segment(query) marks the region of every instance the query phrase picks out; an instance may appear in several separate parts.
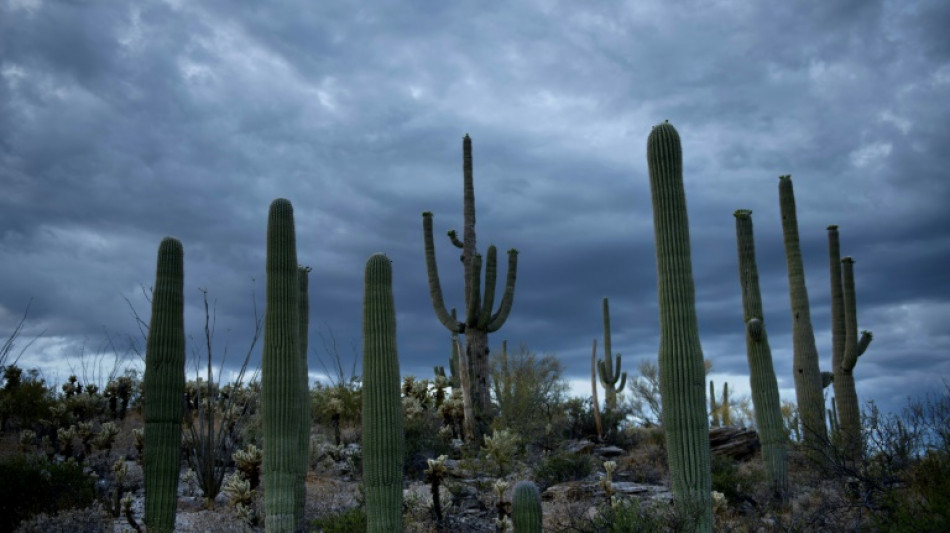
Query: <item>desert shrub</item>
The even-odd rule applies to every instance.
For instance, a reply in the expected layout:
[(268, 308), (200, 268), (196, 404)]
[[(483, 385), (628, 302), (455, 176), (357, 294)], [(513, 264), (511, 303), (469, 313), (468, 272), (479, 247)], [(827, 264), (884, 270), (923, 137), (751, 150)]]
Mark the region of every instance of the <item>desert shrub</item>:
[(11, 364), (3, 369), (4, 386), (0, 390), (0, 429), (5, 429), (9, 425), (17, 429), (22, 428), (31, 428), (40, 420), (49, 416), (51, 406), (55, 403), (54, 392), (39, 375), (38, 369), (31, 369), (24, 377), (22, 369)]
[(505, 350), (495, 350), (491, 356), (492, 376), (492, 396), (499, 409), (498, 416), (493, 424), (493, 428), (507, 428), (527, 438), (541, 437), (553, 433), (548, 429), (556, 424), (563, 413), (563, 401), (568, 388), (566, 382), (562, 378), (563, 367), (558, 358), (552, 354), (540, 356), (530, 351), (527, 346), (521, 345), (517, 352), (508, 355)]
[(661, 439), (649, 439), (632, 448), (628, 453), (618, 461), (623, 471), (632, 474), (632, 481), (640, 483), (659, 484), (664, 483), (669, 473), (666, 448)]
[(588, 455), (559, 451), (542, 457), (535, 471), (535, 479), (541, 489), (563, 482), (584, 479), (591, 473), (592, 469), (591, 459)]
[(361, 533), (365, 532), (367, 527), (365, 511), (360, 508), (353, 508), (319, 518), (311, 522), (311, 529), (325, 533)]
[(739, 500), (741, 479), (739, 474), (738, 465), (736, 461), (728, 457), (712, 455), (711, 460), (712, 484), (712, 490), (722, 493), (730, 502), (735, 502)]
[(561, 404), (565, 419), (562, 434), (564, 438), (573, 439), (577, 439), (590, 438), (596, 434), (596, 425), (592, 407), (591, 399), (586, 399), (575, 397), (571, 397)]
[(0, 531), (10, 531), (22, 520), (39, 513), (55, 513), (64, 509), (88, 507), (92, 502), (94, 497), (93, 478), (83, 472), (82, 466), (73, 462), (61, 463), (53, 463), (42, 460), (31, 460), (21, 456), (14, 456), (0, 464)]
[(54, 514), (41, 513), (27, 520), (23, 521), (17, 529), (15, 533), (99, 533), (112, 529), (112, 519), (100, 506), (93, 506), (82, 509), (71, 509), (60, 511)]

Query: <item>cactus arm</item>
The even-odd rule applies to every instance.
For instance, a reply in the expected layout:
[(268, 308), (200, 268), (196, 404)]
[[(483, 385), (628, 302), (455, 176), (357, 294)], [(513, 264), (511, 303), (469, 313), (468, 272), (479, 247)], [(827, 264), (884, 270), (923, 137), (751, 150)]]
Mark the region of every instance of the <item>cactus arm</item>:
[(392, 269), (390, 260), (384, 255), (377, 253), (368, 258), (365, 270), (363, 312), (363, 424), (364, 484), (366, 495), (367, 533), (402, 531), (404, 441), (404, 427), (402, 405), (400, 398), (400, 378), (396, 336), (396, 317), (392, 287)]
[(451, 316), (445, 306), (438, 271), (437, 263), (435, 257), (435, 250), (432, 232), (432, 212), (423, 212), (423, 225), (425, 249), (425, 255), (428, 277), (430, 296), (437, 317), (440, 321), (450, 332), (457, 333), (462, 333), (464, 330), (464, 325)]
[(460, 249), (464, 248), (464, 243), (458, 239), (456, 230), (449, 230), (447, 233), (451, 243), (456, 247)]
[(857, 349), (857, 357), (861, 357), (869, 345), (873, 338), (872, 332), (867, 330), (861, 331), (861, 336), (858, 342)]
[(855, 367), (859, 354), (859, 343), (856, 310), (856, 295), (853, 271), (854, 260), (850, 257), (846, 257), (841, 260), (842, 268), (842, 283), (844, 296), (845, 338), (845, 348), (841, 366), (846, 372), (851, 372)]
[(606, 389), (608, 383), (612, 385), (614, 380), (613, 369), (610, 365), (610, 357), (612, 352), (611, 337), (611, 329), (609, 307), (609, 300), (605, 296), (602, 301), (602, 315), (604, 335), (604, 342), (605, 364), (602, 370), (601, 379)]
[(485, 259), (485, 285), (482, 304), (478, 319), (478, 327), (485, 328), (490, 321), (494, 300), (496, 286), (497, 270), (497, 251), (494, 245), (490, 245)]
[(300, 364), (299, 337), (299, 283), (293, 211), (291, 203), (283, 198), (271, 202), (267, 228), (266, 283), (266, 302), (264, 340), (262, 354), (262, 418), (264, 437), (264, 451), (263, 464), (265, 491), (265, 511), (269, 528), (273, 531), (296, 531), (296, 510), (297, 486), (302, 480), (298, 475), (299, 458), (300, 412), (296, 407), (301, 399), (298, 375)]
[(627, 372), (625, 371), (621, 373), (620, 377), (620, 381), (617, 387), (615, 388), (619, 391), (623, 391), (625, 387), (627, 378)]
[(144, 472), (145, 488), (145, 522), (150, 531), (169, 532), (174, 530), (179, 473), (182, 413), (185, 384), (185, 354), (183, 272), (183, 248), (180, 241), (172, 238), (164, 238), (158, 249), (155, 289), (152, 300), (152, 312), (147, 339), (144, 382), (145, 398)]
[(505, 289), (502, 300), (496, 313), (493, 315), (486, 328), (487, 333), (492, 333), (501, 328), (507, 319), (512, 308), (517, 276), (517, 262), (518, 250), (511, 248), (508, 252), (508, 269)]

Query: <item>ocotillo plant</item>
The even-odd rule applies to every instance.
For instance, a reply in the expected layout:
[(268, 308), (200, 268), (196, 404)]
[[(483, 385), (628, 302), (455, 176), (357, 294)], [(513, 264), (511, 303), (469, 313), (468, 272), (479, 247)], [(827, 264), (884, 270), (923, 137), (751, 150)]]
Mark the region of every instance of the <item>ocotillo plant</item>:
[(144, 479), (145, 483), (145, 522), (150, 531), (169, 532), (174, 531), (180, 462), (181, 430), (183, 411), (185, 348), (183, 280), (183, 248), (181, 242), (172, 238), (164, 238), (158, 249), (156, 280), (152, 297), (152, 311), (146, 347), (146, 365), (144, 377), (145, 415)]
[(782, 175), (779, 180), (779, 192), (783, 234), (788, 273), (791, 310), (793, 321), (793, 373), (803, 437), (806, 448), (816, 451), (822, 450), (827, 440), (824, 412), (824, 400), (822, 391), (817, 349), (810, 314), (809, 303), (799, 238), (794, 192), (790, 175)]
[(396, 318), (392, 288), (392, 269), (390, 260), (384, 254), (374, 254), (368, 259), (365, 270), (363, 312), (363, 402), (362, 417), (363, 469), (368, 533), (388, 533), (402, 530), (402, 511), (404, 444), (403, 415), (400, 393), (400, 379), (396, 337)]
[(858, 357), (864, 353), (873, 337), (871, 331), (862, 331), (859, 339), (856, 312), (856, 299), (853, 266), (854, 260), (850, 257), (846, 257), (841, 260), (842, 266), (842, 281), (844, 301), (844, 319), (846, 331), (844, 352), (841, 362), (840, 381), (836, 375), (835, 384), (837, 402), (840, 406), (839, 423), (843, 443), (847, 457), (854, 461), (861, 458), (861, 440), (860, 411), (854, 381), (853, 373)]
[(463, 212), (464, 218), (463, 239), (459, 240), (454, 230), (447, 232), (452, 244), (462, 250), (461, 260), (463, 264), (465, 290), (466, 316), (464, 321), (455, 320), (446, 309), (438, 273), (432, 231), (432, 212), (423, 212), (423, 225), (426, 261), (431, 300), (436, 314), (442, 324), (452, 333), (465, 333), (466, 341), (465, 349), (469, 366), (471, 390), (463, 390), (463, 394), (471, 397), (475, 412), (478, 437), (487, 429), (492, 417), (489, 381), (490, 374), (488, 334), (496, 331), (502, 327), (508, 317), (513, 301), (517, 267), (517, 249), (508, 250), (508, 268), (506, 284), (503, 297), (497, 312), (491, 313), (494, 302), (497, 271), (497, 253), (494, 246), (489, 246), (486, 257), (484, 295), (480, 288), (482, 256), (477, 253), (475, 226), (475, 211), (471, 138), (467, 134), (463, 140)]
[(265, 329), (262, 356), (262, 420), (264, 436), (264, 450), (263, 467), (265, 491), (265, 524), (268, 532), (292, 532), (297, 530), (297, 499), (300, 493), (298, 486), (303, 480), (299, 473), (301, 414), (300, 404), (307, 401), (302, 395), (299, 374), (301, 368), (299, 337), (299, 294), (300, 290), (293, 211), (291, 203), (285, 199), (276, 199), (270, 205), (267, 232)]
[(657, 260), (660, 333), (659, 364), (664, 426), (674, 496), (682, 507), (698, 515), (697, 531), (709, 532), (712, 528), (711, 477), (709, 441), (708, 437), (709, 423), (706, 410), (704, 361), (699, 338), (695, 307), (695, 290), (692, 272), (687, 210), (683, 180), (682, 152), (679, 134), (668, 122), (653, 127), (646, 144), (653, 210)]
[(765, 327), (755, 252), (751, 210), (738, 210), (734, 213), (736, 225), (740, 286), (742, 295), (743, 315), (748, 360), (750, 371), (750, 384), (756, 422), (759, 431), (763, 459), (769, 479), (773, 498), (782, 505), (787, 501), (788, 491), (787, 452), (788, 443), (785, 431), (776, 377)]
[(309, 458), (309, 453), (311, 422), (308, 370), (309, 308), (309, 277), (310, 267), (298, 266), (298, 281), (299, 285), (298, 304), (298, 338), (299, 360), (298, 379), (302, 401), (299, 402), (300, 418), (300, 425), (298, 441), (298, 475), (300, 479), (296, 485), (297, 495), (295, 501), (296, 508), (295, 512), (298, 524), (302, 524), (305, 516), (306, 480)]
[(602, 302), (604, 337), (604, 346), (605, 356), (604, 360), (598, 361), (598, 371), (601, 383), (605, 390), (605, 405), (607, 411), (615, 411), (617, 404), (617, 390), (622, 391), (626, 385), (627, 372), (620, 373), (621, 361), (621, 355), (616, 353), (616, 365), (611, 360), (611, 338), (609, 304), (608, 298), (604, 297)]
[(540, 493), (536, 485), (530, 481), (520, 481), (514, 486), (512, 500), (512, 520), (514, 533), (542, 533), (542, 511)]

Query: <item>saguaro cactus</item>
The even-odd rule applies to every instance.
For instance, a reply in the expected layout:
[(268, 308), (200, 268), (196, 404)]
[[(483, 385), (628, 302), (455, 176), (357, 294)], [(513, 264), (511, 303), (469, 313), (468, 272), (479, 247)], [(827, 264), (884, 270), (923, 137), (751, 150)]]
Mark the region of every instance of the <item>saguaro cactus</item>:
[(183, 248), (181, 242), (173, 238), (164, 238), (158, 249), (156, 279), (152, 300), (152, 310), (146, 349), (146, 365), (144, 377), (145, 405), (145, 437), (144, 460), (145, 500), (145, 522), (150, 531), (169, 532), (174, 531), (180, 460), (181, 428), (183, 412), (185, 349), (183, 281)]
[(489, 380), (490, 374), (488, 334), (496, 331), (502, 327), (508, 317), (513, 301), (517, 267), (517, 249), (508, 250), (508, 268), (506, 284), (503, 297), (497, 312), (492, 313), (497, 272), (497, 252), (493, 244), (487, 250), (484, 296), (480, 288), (482, 257), (476, 249), (475, 212), (471, 139), (467, 134), (463, 140), (463, 208), (464, 220), (463, 239), (459, 240), (454, 230), (447, 233), (452, 244), (462, 250), (461, 260), (463, 264), (465, 289), (466, 317), (464, 321), (458, 321), (450, 315), (445, 306), (437, 268), (432, 231), (432, 212), (423, 212), (423, 225), (427, 271), (431, 298), (435, 312), (441, 323), (452, 333), (465, 333), (466, 341), (465, 349), (469, 366), (471, 390), (463, 390), (463, 394), (470, 396), (474, 405), (478, 437), (486, 430), (492, 418)]
[(536, 485), (530, 481), (520, 481), (514, 486), (512, 498), (512, 521), (514, 533), (541, 533), (543, 519), (540, 492)]
[(717, 399), (715, 393), (714, 383), (713, 380), (709, 380), (709, 392), (710, 412), (712, 420), (711, 424), (714, 427), (721, 427), (720, 416), (720, 411)]
[(853, 375), (857, 360), (865, 351), (873, 337), (871, 331), (862, 331), (859, 339), (856, 312), (856, 299), (853, 266), (854, 260), (850, 257), (846, 257), (841, 260), (842, 268), (843, 308), (846, 333), (844, 351), (840, 366), (840, 378), (836, 375), (834, 380), (837, 402), (840, 407), (839, 423), (842, 440), (847, 456), (854, 461), (861, 458), (861, 435), (860, 412)]
[(803, 437), (806, 447), (814, 451), (822, 451), (827, 441), (827, 433), (825, 423), (821, 375), (818, 360), (818, 354), (810, 316), (809, 303), (800, 246), (794, 193), (790, 174), (779, 177), (779, 192), (783, 234), (789, 282), (790, 303), (793, 320), (793, 373)]
[(597, 339), (593, 339), (591, 358), (591, 374), (592, 396), (592, 405), (597, 435), (598, 440), (603, 437), (603, 429), (600, 411), (597, 387), (597, 346)]
[(605, 390), (605, 404), (607, 412), (616, 410), (617, 401), (616, 397), (618, 389), (620, 392), (624, 389), (628, 373), (620, 371), (621, 363), (621, 355), (616, 353), (616, 365), (611, 360), (611, 337), (609, 307), (608, 297), (604, 297), (602, 303), (604, 335), (604, 344), (605, 358), (597, 363), (598, 372), (601, 383)]
[(365, 270), (363, 312), (363, 404), (362, 415), (363, 469), (368, 533), (388, 533), (402, 530), (402, 513), (404, 438), (402, 405), (400, 397), (400, 378), (396, 339), (396, 318), (392, 288), (392, 269), (390, 260), (384, 254), (374, 254), (368, 259)]
[(295, 512), (298, 524), (302, 524), (305, 517), (306, 479), (309, 459), (311, 419), (308, 369), (309, 309), (309, 277), (310, 267), (298, 266), (298, 281), (299, 285), (298, 304), (298, 326), (299, 372), (298, 378), (302, 401), (299, 402), (300, 418), (300, 425), (298, 447), (298, 475), (300, 479), (296, 485), (297, 496), (295, 502), (296, 508)]
[(742, 297), (747, 354), (750, 371), (750, 384), (756, 422), (759, 432), (763, 459), (769, 479), (773, 498), (783, 505), (788, 497), (787, 449), (788, 445), (785, 433), (778, 387), (765, 327), (755, 254), (751, 210), (737, 210), (735, 214), (738, 251), (739, 275)]
[(664, 426), (674, 497), (685, 509), (698, 513), (699, 523), (696, 531), (711, 532), (712, 524), (710, 450), (708, 437), (709, 423), (706, 410), (704, 361), (699, 338), (695, 307), (695, 291), (692, 270), (687, 210), (683, 180), (682, 152), (680, 138), (674, 127), (667, 122), (654, 126), (648, 138), (647, 153), (653, 210), (657, 260), (660, 333), (659, 364)]
[(292, 532), (297, 530), (297, 500), (300, 494), (299, 484), (304, 481), (300, 475), (300, 464), (301, 402), (306, 401), (302, 396), (300, 381), (301, 355), (299, 341), (299, 303), (300, 281), (298, 268), (292, 203), (285, 199), (276, 199), (270, 205), (267, 233), (266, 282), (266, 301), (264, 339), (262, 355), (262, 420), (264, 436), (263, 465), (265, 492), (265, 524), (268, 532)]

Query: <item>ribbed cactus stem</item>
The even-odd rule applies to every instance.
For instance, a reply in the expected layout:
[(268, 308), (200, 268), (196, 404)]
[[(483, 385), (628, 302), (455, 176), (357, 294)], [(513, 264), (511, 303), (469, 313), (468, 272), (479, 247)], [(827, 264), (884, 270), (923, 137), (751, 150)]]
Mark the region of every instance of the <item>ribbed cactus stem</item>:
[(731, 412), (731, 408), (729, 394), (728, 382), (723, 382), (723, 393), (721, 405), (722, 416), (721, 414), (722, 421), (722, 425), (728, 427), (732, 425)]
[(402, 511), (404, 444), (403, 415), (400, 393), (400, 378), (396, 336), (396, 317), (392, 286), (392, 269), (390, 260), (384, 255), (377, 253), (368, 258), (365, 270), (363, 312), (363, 406), (362, 415), (363, 469), (368, 533), (386, 533), (402, 531)]
[(262, 422), (264, 435), (263, 466), (265, 493), (265, 523), (267, 532), (292, 532), (297, 530), (297, 499), (300, 494), (299, 485), (304, 481), (300, 475), (300, 446), (302, 393), (300, 383), (301, 354), (299, 342), (299, 294), (300, 290), (293, 211), (291, 203), (285, 199), (276, 199), (270, 204), (267, 232), (266, 281), (266, 303), (262, 360)]
[(172, 238), (164, 238), (158, 249), (156, 279), (152, 297), (152, 311), (146, 347), (146, 365), (144, 377), (145, 411), (144, 481), (145, 485), (145, 522), (150, 531), (169, 532), (174, 531), (177, 502), (177, 487), (179, 478), (181, 431), (185, 378), (184, 373), (185, 353), (183, 277), (183, 248), (181, 242)]
[(298, 266), (299, 293), (298, 298), (298, 318), (299, 376), (300, 395), (303, 400), (299, 402), (300, 416), (300, 430), (298, 448), (298, 474), (300, 478), (296, 486), (297, 496), (295, 501), (298, 524), (302, 524), (305, 517), (306, 481), (309, 459), (309, 445), (311, 425), (310, 398), (309, 392), (308, 363), (309, 313), (309, 273), (311, 269), (305, 266)]
[(592, 397), (592, 406), (594, 417), (596, 430), (598, 439), (602, 438), (603, 430), (602, 421), (600, 411), (597, 387), (597, 339), (593, 339), (591, 358), (591, 375)]
[(712, 427), (721, 427), (719, 412), (719, 408), (715, 392), (714, 384), (713, 380), (709, 380), (709, 394), (710, 410), (712, 421)]
[(541, 533), (543, 518), (540, 493), (536, 485), (530, 481), (520, 481), (514, 486), (512, 498), (512, 521), (514, 533)]
[(845, 344), (840, 367), (840, 383), (835, 379), (835, 388), (839, 411), (839, 423), (842, 443), (847, 457), (853, 460), (859, 460), (861, 456), (861, 441), (860, 408), (857, 396), (853, 373), (858, 358), (866, 348), (871, 338), (870, 332), (864, 332), (859, 340), (856, 311), (856, 296), (853, 265), (854, 261), (850, 256), (841, 259), (842, 271), (843, 311), (845, 328)]
[(618, 391), (622, 391), (625, 386), (627, 376), (626, 372), (621, 373), (621, 354), (616, 354), (615, 364), (611, 359), (612, 355), (611, 346), (611, 334), (609, 304), (608, 298), (604, 297), (602, 302), (604, 337), (604, 359), (597, 363), (600, 380), (605, 390), (605, 403), (607, 411), (616, 411), (617, 401), (616, 395)]
[(782, 505), (788, 500), (787, 450), (788, 442), (785, 434), (779, 392), (770, 349), (763, 321), (763, 309), (756, 261), (752, 218), (750, 209), (735, 211), (740, 285), (742, 295), (743, 313), (746, 335), (747, 358), (750, 370), (750, 384), (755, 417), (762, 446), (762, 454), (774, 499)]
[(687, 210), (683, 179), (682, 152), (679, 134), (671, 124), (664, 123), (653, 127), (648, 139), (647, 150), (656, 245), (660, 334), (659, 367), (664, 427), (674, 496), (679, 505), (687, 511), (697, 513), (699, 520), (696, 531), (708, 532), (712, 530), (711, 477), (708, 431), (709, 425), (706, 408), (704, 359), (699, 339), (695, 307), (695, 291), (692, 270)]
[(810, 314), (809, 302), (801, 253), (794, 193), (791, 176), (785, 175), (779, 178), (779, 192), (784, 244), (788, 273), (791, 310), (793, 321), (793, 373), (803, 438), (806, 448), (817, 452), (823, 449), (827, 440), (824, 411), (824, 399), (822, 391), (817, 349)]

